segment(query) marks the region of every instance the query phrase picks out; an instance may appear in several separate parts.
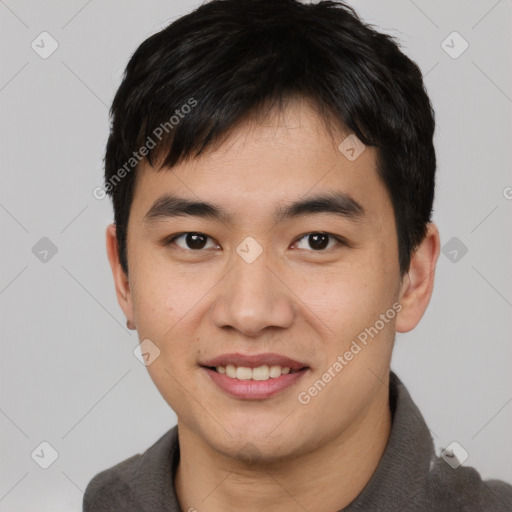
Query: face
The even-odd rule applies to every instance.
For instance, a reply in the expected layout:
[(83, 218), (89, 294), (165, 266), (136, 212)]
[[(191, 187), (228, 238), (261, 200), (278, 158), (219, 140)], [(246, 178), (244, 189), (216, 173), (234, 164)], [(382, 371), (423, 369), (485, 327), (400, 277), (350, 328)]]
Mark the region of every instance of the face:
[[(148, 166), (140, 168), (130, 214), (127, 244), (129, 278), (120, 303), (127, 317), (136, 325), (140, 340), (149, 339), (161, 352), (147, 367), (153, 382), (178, 417), (180, 427), (217, 452), (233, 458), (249, 444), (264, 458), (285, 458), (301, 454), (346, 433), (365, 417), (386, 389), (381, 382), (387, 379), (401, 296), (405, 287), (399, 273), (398, 246), (394, 213), (387, 191), (376, 170), (376, 149), (368, 147), (352, 162), (337, 147), (349, 133), (330, 134), (314, 110), (298, 100), (281, 113), (242, 123), (221, 145), (198, 158), (158, 172)], [(165, 200), (171, 196), (193, 202), (211, 204), (176, 214), (176, 204)], [(232, 362), (239, 380), (206, 366), (225, 366)], [(250, 368), (281, 365), (267, 381), (267, 370), (236, 370), (237, 366)], [(299, 365), (287, 374), (280, 356), (292, 359)]]

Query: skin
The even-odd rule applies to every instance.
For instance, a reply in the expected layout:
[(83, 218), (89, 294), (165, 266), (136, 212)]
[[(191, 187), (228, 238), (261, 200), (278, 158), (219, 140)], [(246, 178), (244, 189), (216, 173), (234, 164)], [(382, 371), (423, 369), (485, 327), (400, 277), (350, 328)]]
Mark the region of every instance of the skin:
[[(149, 338), (160, 350), (160, 356), (147, 367), (152, 380), (178, 417), (180, 462), (174, 484), (182, 510), (235, 511), (243, 504), (244, 511), (304, 511), (330, 512), (343, 508), (356, 498), (373, 474), (384, 451), (391, 428), (388, 392), (390, 362), (395, 333), (413, 330), (423, 315), (431, 298), (440, 243), (437, 227), (430, 222), (426, 236), (412, 257), (409, 272), (400, 277), (395, 219), (390, 197), (376, 170), (376, 149), (368, 146), (356, 160), (350, 162), (336, 147), (348, 134), (338, 130), (331, 136), (313, 107), (304, 101), (294, 100), (282, 112), (272, 111), (262, 119), (251, 118), (238, 125), (224, 142), (198, 157), (157, 173), (145, 163), (140, 167), (129, 221), (127, 247), (129, 278), (120, 267), (114, 224), (107, 227), (106, 240), (118, 301), (131, 326), (136, 327), (140, 340)], [(210, 380), (197, 363), (227, 352), (260, 353), (274, 351), (305, 363), (310, 368), (297, 384), (265, 400), (242, 400), (224, 394)], [(332, 190), (344, 192), (361, 204), (366, 212), (357, 221), (324, 212), (275, 224), (271, 218), (275, 208), (307, 196)], [(232, 216), (231, 223), (196, 217), (167, 218), (151, 224), (144, 221), (144, 215), (163, 193), (177, 194), (193, 200), (212, 201), (224, 207)], [(403, 309), (307, 404), (300, 404), (298, 394), (309, 389), (350, 346), (353, 340), (397, 302)], [(235, 250), (248, 235), (254, 238), (264, 251), (253, 263), (246, 262)], [(161, 241), (184, 232), (200, 232), (209, 237), (204, 248), (194, 251), (183, 236), (167, 247)], [(346, 238), (348, 247), (330, 236), (327, 249), (315, 250), (305, 235), (320, 232)]]

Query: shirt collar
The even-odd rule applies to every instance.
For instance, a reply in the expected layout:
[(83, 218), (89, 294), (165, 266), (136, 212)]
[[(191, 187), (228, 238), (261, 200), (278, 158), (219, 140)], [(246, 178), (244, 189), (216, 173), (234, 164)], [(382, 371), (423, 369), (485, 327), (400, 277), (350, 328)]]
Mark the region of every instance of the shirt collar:
[(429, 430), (418, 408), (404, 385), (392, 370), (389, 381), (389, 398), (392, 417), (392, 425), (389, 439), (383, 455), (372, 477), (363, 490), (352, 503), (345, 508), (343, 512), (388, 510), (403, 511), (416, 510), (415, 506), (424, 502), (426, 485), (431, 466), (436, 457), (433, 441)]

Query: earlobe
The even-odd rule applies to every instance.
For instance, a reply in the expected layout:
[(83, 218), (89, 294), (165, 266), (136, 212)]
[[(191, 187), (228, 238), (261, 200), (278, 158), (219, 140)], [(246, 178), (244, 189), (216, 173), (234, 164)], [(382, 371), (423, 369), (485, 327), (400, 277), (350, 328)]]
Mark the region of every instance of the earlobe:
[(438, 230), (434, 223), (429, 223), (427, 227), (427, 232), (423, 240), (412, 255), (409, 269), (407, 273), (404, 277), (400, 293), (400, 302), (402, 309), (397, 317), (395, 328), (397, 332), (407, 332), (411, 330), (419, 323), (427, 308), (431, 298), (434, 284), (435, 270), (440, 251), (440, 240)]
[(133, 321), (133, 310), (129, 280), (120, 263), (118, 242), (116, 235), (116, 228), (115, 224), (110, 224), (106, 230), (106, 245), (107, 253), (113, 276), (115, 285), (117, 300), (127, 319), (127, 327), (130, 329), (135, 329), (135, 325)]

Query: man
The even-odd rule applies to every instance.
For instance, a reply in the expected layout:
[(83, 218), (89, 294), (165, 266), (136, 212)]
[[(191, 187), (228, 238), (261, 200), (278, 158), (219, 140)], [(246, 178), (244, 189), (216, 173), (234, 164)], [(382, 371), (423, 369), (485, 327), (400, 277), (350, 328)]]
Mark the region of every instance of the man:
[(352, 9), (341, 3), (302, 4), (293, 0), (213, 0), (144, 41), (132, 57), (112, 106), (112, 125), (106, 153), (105, 191), (113, 197), (115, 222), (106, 229), (107, 248), (119, 302), (130, 328), (137, 330), (149, 374), (179, 422), (143, 454), (136, 455), (93, 477), (84, 496), (84, 511), (340, 511), (506, 511), (512, 505), (512, 487), (500, 481), (483, 481), (475, 469), (447, 462), (435, 454), (429, 430), (400, 379), (389, 369), (395, 333), (412, 331), (424, 313), (431, 297), (440, 244), (438, 230), (431, 220), (435, 178), (434, 115), (418, 66), (405, 56), (391, 38), (365, 25)]

